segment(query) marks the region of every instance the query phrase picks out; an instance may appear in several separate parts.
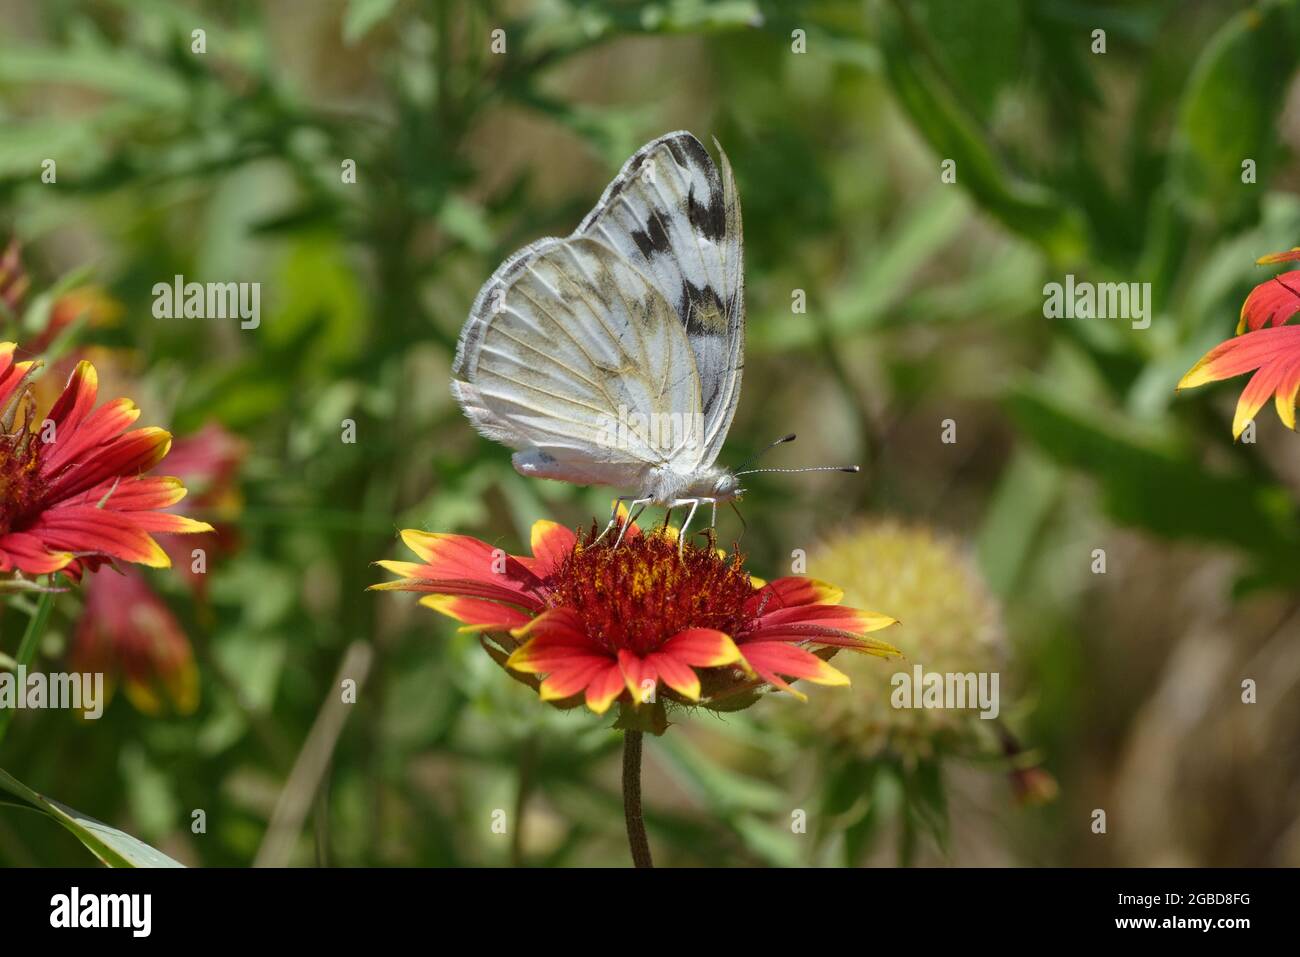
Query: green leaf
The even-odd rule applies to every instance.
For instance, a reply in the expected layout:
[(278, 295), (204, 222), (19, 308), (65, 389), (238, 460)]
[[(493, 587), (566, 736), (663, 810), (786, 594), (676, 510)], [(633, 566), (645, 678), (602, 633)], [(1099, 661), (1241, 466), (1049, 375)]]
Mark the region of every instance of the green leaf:
[[(880, 325), (890, 310), (905, 300), (916, 276), (939, 256), (945, 246), (954, 240), (970, 219), (969, 205), (957, 191), (937, 187), (912, 207), (879, 245), (865, 249), (854, 271), (854, 279), (834, 291), (825, 309), (828, 332), (837, 337), (851, 336)], [(753, 324), (752, 345), (755, 351), (784, 350), (810, 345), (816, 338), (816, 325), (802, 317), (793, 317), (787, 311)]]
[[(1296, 65), (1296, 40), (1279, 4), (1265, 3), (1232, 17), (1218, 32), (1196, 63), (1183, 97), (1175, 127), (1171, 177), (1190, 214), (1222, 222), (1234, 222), (1253, 215), (1274, 150), (1275, 120), (1283, 105), (1284, 94)], [(1257, 165), (1255, 184), (1242, 183), (1242, 163), (1253, 159)]]
[(947, 854), (950, 843), (950, 825), (946, 793), (941, 762), (932, 759), (920, 762), (916, 767), (905, 773), (904, 786), (907, 803), (907, 815), (916, 831), (932, 838), (941, 851)]
[(487, 221), (482, 207), (472, 201), (454, 195), (447, 197), (438, 214), (438, 222), (446, 232), (467, 245), (470, 249), (481, 253), (492, 249), (494, 242), (494, 233)]
[(1276, 568), (1292, 568), (1300, 539), (1296, 510), (1285, 488), (1239, 475), (1208, 472), (1189, 452), (1156, 442), (1098, 414), (1094, 409), (1075, 408), (1037, 386), (1021, 386), (1010, 399), (1011, 412), (1018, 425), (1048, 455), (1065, 466), (1090, 474), (1099, 485), (1106, 511), (1119, 522), (1145, 529), (1170, 539), (1189, 539), (1232, 545), (1250, 552)]
[(962, 95), (964, 105), (975, 112), (981, 122), (989, 122), (997, 106), (999, 92), (1021, 78), (1023, 68), (1025, 21), (1022, 5), (1018, 0), (995, 0), (988, 2), (973, 0), (919, 0), (914, 6), (916, 18), (931, 42), (951, 84)]
[(1015, 594), (1015, 587), (1038, 539), (1038, 532), (1059, 499), (1062, 485), (1060, 470), (1028, 450), (1017, 452), (1003, 472), (989, 507), (986, 511), (977, 541), (977, 556), (981, 570), (992, 591), (999, 596), (1009, 597)]
[(169, 69), (135, 53), (85, 43), (70, 48), (60, 49), (6, 45), (0, 48), (0, 85), (36, 85), (43, 84), (80, 86), (173, 113), (182, 111), (188, 99), (186, 87), (179, 77)]
[(955, 160), (956, 181), (990, 213), (1009, 228), (1034, 241), (1057, 262), (1069, 262), (1081, 256), (1087, 247), (1082, 213), (1045, 186), (1014, 179), (999, 160), (983, 132), (930, 63), (917, 53), (915, 42), (893, 16), (882, 17), (881, 47), (885, 60), (886, 74), (898, 101), (941, 160)]
[(707, 759), (680, 736), (665, 736), (658, 739), (656, 753), (662, 757), (676, 773), (676, 777), (683, 786), (692, 791), (716, 814), (729, 820), (743, 811), (769, 813), (786, 810), (789, 798), (780, 790), (764, 781), (728, 770)]
[(126, 868), (149, 867), (179, 867), (183, 866), (156, 849), (127, 834), (32, 790), (4, 771), (0, 769), (0, 788), (57, 821), (73, 834), (106, 866)]
[[(104, 150), (96, 138), (94, 120), (82, 117), (70, 122), (64, 119), (39, 119), (20, 122), (6, 122), (0, 125), (0, 177), (26, 178), (33, 183), (39, 183), (43, 171), (42, 162), (48, 158), (56, 161), (56, 174), (66, 176), (72, 171), (79, 173), (96, 169), (102, 161)], [(67, 163), (63, 157), (76, 157), (75, 165)]]
[(800, 865), (800, 841), (791, 830), (788, 823), (784, 826), (770, 824), (752, 815), (742, 813), (731, 822), (748, 849), (770, 865), (780, 867), (795, 867)]

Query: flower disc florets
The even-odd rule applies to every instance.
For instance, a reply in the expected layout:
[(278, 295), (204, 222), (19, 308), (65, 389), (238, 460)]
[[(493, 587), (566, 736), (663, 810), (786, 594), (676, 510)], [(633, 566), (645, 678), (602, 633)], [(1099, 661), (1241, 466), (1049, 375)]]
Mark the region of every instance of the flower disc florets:
[(743, 570), (743, 557), (735, 552), (728, 558), (712, 547), (698, 547), (687, 543), (680, 553), (675, 536), (659, 530), (626, 539), (615, 548), (613, 533), (596, 543), (595, 529), (580, 539), (546, 582), (548, 608), (573, 608), (582, 621), (586, 635), (613, 653), (624, 650), (643, 656), (660, 649), (671, 637), (688, 628), (709, 628), (735, 636), (747, 622), (746, 603), (756, 591), (750, 576)]

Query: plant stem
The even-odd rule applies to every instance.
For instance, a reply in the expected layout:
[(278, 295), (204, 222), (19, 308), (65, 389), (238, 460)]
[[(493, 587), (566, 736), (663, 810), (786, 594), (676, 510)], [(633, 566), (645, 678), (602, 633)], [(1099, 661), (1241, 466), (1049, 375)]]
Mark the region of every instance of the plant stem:
[[(52, 611), (56, 592), (47, 591), (41, 594), (39, 605), (29, 620), (16, 656), (14, 672), (29, 665), (34, 658)], [(0, 742), (2, 742), (15, 709), (0, 710)]]
[(641, 795), (642, 731), (626, 730), (625, 734), (623, 761), (623, 791), (625, 815), (629, 844), (634, 866), (638, 868), (651, 868), (653, 864), (643, 818)]
[(519, 768), (511, 844), (511, 867), (525, 867), (523, 838), (524, 834), (524, 820), (526, 809), (534, 785), (539, 743), (537, 734), (530, 734), (522, 744), (519, 761)]

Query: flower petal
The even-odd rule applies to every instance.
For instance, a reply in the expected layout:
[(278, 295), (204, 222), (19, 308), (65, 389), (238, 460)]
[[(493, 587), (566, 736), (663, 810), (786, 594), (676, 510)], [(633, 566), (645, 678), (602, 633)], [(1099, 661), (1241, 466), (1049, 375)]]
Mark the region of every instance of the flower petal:
[(80, 425), (93, 408), (98, 394), (98, 375), (93, 365), (87, 361), (82, 361), (76, 366), (59, 398), (52, 407), (48, 417), (56, 426), (56, 431), (70, 433)]
[(142, 428), (109, 438), (102, 442), (87, 443), (80, 438), (83, 430), (99, 427), (101, 432), (119, 431), (120, 419), (115, 419), (107, 430), (97, 416), (111, 406), (104, 406), (91, 415), (71, 439), (56, 438), (54, 442), (55, 452), (49, 459), (42, 455), (41, 471), (48, 483), (46, 494), (50, 499), (61, 499), (75, 496), (94, 488), (106, 481), (145, 472), (157, 465), (169, 452), (172, 436), (165, 430), (157, 428)]
[(580, 657), (604, 657), (613, 662), (614, 656), (587, 635), (573, 612), (563, 608), (548, 610), (510, 633), (525, 642), (511, 654), (507, 662), (508, 666), (518, 671), (529, 673), (547, 672), (569, 659)]
[(1281, 326), (1300, 310), (1300, 288), (1295, 281), (1299, 276), (1292, 273), (1275, 277), (1254, 287), (1243, 303), (1236, 332), (1240, 334), (1247, 329), (1258, 330), (1269, 324)]
[(541, 682), (538, 689), (541, 700), (546, 701), (563, 700), (585, 691), (596, 676), (604, 674), (613, 666), (616, 672), (618, 668), (608, 658), (592, 656), (574, 659), (558, 667)]
[(470, 536), (446, 533), (435, 533), (408, 529), (401, 532), (402, 541), (425, 562), (421, 574), (412, 577), (428, 579), (469, 579), (493, 584), (513, 591), (532, 592), (541, 581), (515, 557), (487, 543)]
[(1261, 257), (1256, 260), (1256, 265), (1266, 265), (1292, 261), (1300, 260), (1300, 247), (1296, 247), (1284, 252), (1274, 253)]
[(20, 532), (12, 532), (0, 537), (0, 571), (6, 572), (18, 568), (31, 574), (47, 574), (64, 569), (75, 557), (69, 552), (51, 551), (36, 535)]
[(166, 509), (184, 499), (187, 493), (186, 487), (179, 478), (152, 476), (132, 476), (127, 478), (113, 478), (83, 493), (86, 504), (110, 508), (117, 511), (138, 511)]
[(548, 520), (539, 520), (533, 524), (530, 535), (532, 559), (519, 558), (535, 575), (545, 577), (560, 566), (565, 558), (573, 551), (577, 541), (575, 533), (564, 525)]
[(38, 517), (31, 529), (49, 548), (67, 552), (100, 554), (157, 568), (170, 568), (171, 562), (165, 551), (130, 517), (110, 510), (81, 506), (47, 510)]
[(611, 662), (603, 672), (598, 672), (591, 680), (586, 689), (586, 703), (588, 708), (597, 714), (604, 714), (612, 704), (624, 691), (624, 677), (617, 662)]
[(621, 649), (618, 653), (618, 662), (628, 691), (635, 706), (650, 701), (657, 686), (658, 670), (649, 656), (643, 657), (627, 649)]
[(14, 362), (15, 342), (0, 342), (0, 416), (4, 413), (9, 400), (18, 394), (24, 382), (38, 364), (34, 361)]
[(462, 632), (495, 631), (511, 631), (525, 625), (532, 619), (532, 615), (513, 606), (493, 601), (463, 596), (434, 594), (420, 599), (420, 604), (463, 623)]
[(902, 656), (900, 650), (886, 642), (873, 638), (827, 628), (814, 624), (788, 624), (746, 634), (746, 641), (781, 641), (789, 643), (805, 643), (811, 646), (836, 647), (868, 655), (886, 658)]
[(1288, 325), (1249, 332), (1224, 342), (1209, 351), (1189, 370), (1178, 384), (1177, 389), (1191, 388), (1211, 382), (1233, 377), (1254, 370), (1279, 359), (1292, 357), (1300, 353), (1300, 325)]
[(766, 681), (801, 698), (805, 697), (787, 684), (780, 676), (784, 675), (794, 679), (802, 679), (825, 685), (844, 686), (851, 684), (848, 677), (825, 661), (807, 651), (784, 642), (776, 641), (745, 642), (741, 647), (742, 655), (754, 671)]
[(784, 577), (759, 586), (759, 591), (748, 600), (745, 607), (746, 612), (751, 614), (792, 606), (815, 604), (836, 605), (843, 599), (843, 591), (834, 585), (814, 579), (803, 577)]
[(705, 628), (692, 628), (680, 631), (665, 642), (658, 651), (684, 664), (693, 667), (718, 667), (739, 662), (743, 657), (732, 638), (723, 632)]
[(701, 684), (698, 676), (692, 668), (671, 654), (663, 652), (655, 652), (648, 656), (648, 661), (655, 670), (659, 679), (679, 694), (693, 701), (698, 700), (701, 692)]
[(777, 608), (766, 612), (755, 621), (754, 630), (760, 631), (793, 624), (816, 624), (823, 628), (859, 634), (875, 631), (897, 623), (895, 619), (878, 613), (836, 605), (802, 605), (788, 608)]

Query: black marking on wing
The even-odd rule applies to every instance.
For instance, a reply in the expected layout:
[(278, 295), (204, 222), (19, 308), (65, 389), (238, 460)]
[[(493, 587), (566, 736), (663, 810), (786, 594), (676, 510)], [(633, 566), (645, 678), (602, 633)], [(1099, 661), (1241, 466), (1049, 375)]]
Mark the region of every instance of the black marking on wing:
[(707, 203), (701, 204), (696, 197), (693, 183), (689, 190), (687, 200), (687, 215), (692, 226), (713, 242), (718, 242), (725, 236), (726, 228), (725, 209), (721, 189), (712, 189)]
[(727, 327), (709, 326), (695, 320), (698, 315), (711, 315), (724, 318), (728, 316), (728, 308), (717, 290), (711, 286), (698, 287), (684, 279), (678, 297), (677, 309), (680, 316), (687, 316), (686, 327), (690, 335), (726, 336), (728, 331)]
[(654, 209), (645, 229), (632, 232), (632, 238), (643, 255), (648, 259), (657, 254), (669, 254), (672, 249), (671, 241), (663, 225), (660, 210)]

